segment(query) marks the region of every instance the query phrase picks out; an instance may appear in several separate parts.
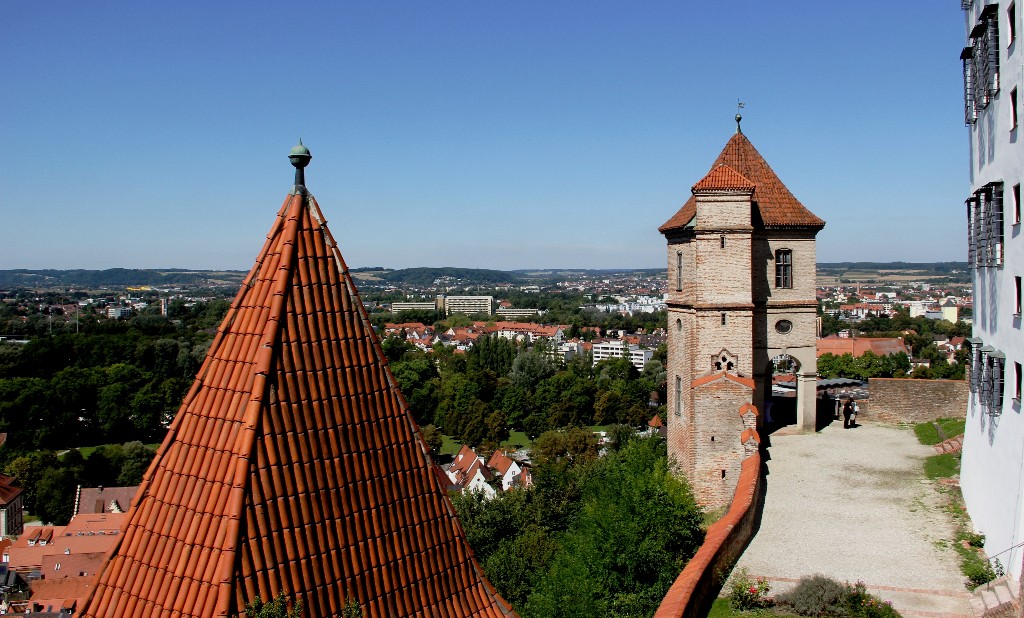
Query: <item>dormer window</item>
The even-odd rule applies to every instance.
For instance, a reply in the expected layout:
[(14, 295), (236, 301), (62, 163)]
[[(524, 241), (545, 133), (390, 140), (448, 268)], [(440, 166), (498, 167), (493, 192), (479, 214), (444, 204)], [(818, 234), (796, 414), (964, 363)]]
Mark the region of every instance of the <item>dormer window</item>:
[(792, 255), (792, 251), (788, 249), (780, 249), (775, 252), (775, 288), (793, 288)]

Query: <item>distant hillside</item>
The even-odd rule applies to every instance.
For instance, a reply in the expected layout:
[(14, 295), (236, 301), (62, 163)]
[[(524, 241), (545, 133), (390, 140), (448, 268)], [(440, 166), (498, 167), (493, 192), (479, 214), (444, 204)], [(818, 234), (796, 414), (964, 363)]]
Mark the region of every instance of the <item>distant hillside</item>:
[(920, 263), (912, 262), (839, 262), (831, 263), (819, 262), (817, 266), (819, 271), (834, 270), (881, 271), (916, 271), (925, 273), (946, 274), (955, 271), (963, 271), (968, 269), (967, 262), (924, 262)]
[(86, 270), (24, 269), (0, 270), (0, 287), (10, 288), (17, 287), (53, 287), (57, 286), (86, 287), (153, 286), (160, 287), (187, 285), (193, 286), (212, 285), (239, 285), (246, 272), (240, 271), (202, 271), (179, 269), (134, 269), (114, 268), (103, 270)]
[(457, 282), (468, 282), (478, 284), (512, 283), (519, 282), (523, 278), (511, 272), (496, 270), (448, 267), (435, 268), (421, 267), (396, 270), (386, 270), (374, 272), (373, 276), (377, 279), (392, 283), (425, 286), (433, 285), (435, 281), (447, 279)]

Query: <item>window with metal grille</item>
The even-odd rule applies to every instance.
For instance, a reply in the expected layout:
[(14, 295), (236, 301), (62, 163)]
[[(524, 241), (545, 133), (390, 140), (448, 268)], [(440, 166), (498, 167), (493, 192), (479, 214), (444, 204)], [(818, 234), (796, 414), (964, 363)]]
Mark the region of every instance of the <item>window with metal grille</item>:
[(980, 189), (975, 194), (975, 235), (977, 246), (975, 266), (979, 268), (988, 266), (989, 262), (988, 228), (989, 192), (984, 189)]
[(973, 47), (964, 47), (960, 57), (962, 62), (963, 72), (963, 89), (964, 103), (965, 125), (973, 125), (977, 119), (977, 110), (975, 106), (974, 95), (974, 87), (972, 74), (973, 64)]
[(1005, 358), (1000, 352), (992, 352), (989, 357), (989, 367), (987, 372), (990, 376), (991, 385), (989, 395), (989, 414), (994, 415), (1001, 415), (1004, 391), (1004, 368)]
[(970, 35), (972, 43), (971, 62), (971, 78), (974, 104), (977, 110), (982, 110), (987, 106), (999, 91), (999, 64), (998, 5), (993, 4), (985, 7), (978, 22), (975, 26)]
[(972, 196), (965, 201), (967, 212), (968, 255), (967, 263), (969, 268), (976, 268), (977, 254), (977, 237), (975, 223), (977, 204), (975, 197)]
[(1001, 269), (1004, 264), (1004, 213), (1003, 182), (993, 182), (976, 191), (974, 197), (967, 200), (969, 224), (968, 229), (968, 263), (974, 268), (996, 267)]
[(775, 288), (793, 288), (792, 263), (792, 251), (787, 249), (778, 249), (775, 254)]
[(970, 347), (971, 361), (969, 372), (969, 388), (971, 393), (979, 393), (981, 370), (981, 341), (977, 339), (967, 339), (967, 343)]
[(995, 182), (987, 185), (989, 202), (988, 207), (989, 224), (988, 228), (989, 258), (988, 266), (1000, 268), (1003, 266), (1003, 244), (1004, 239), (1003, 230), (1004, 221), (1003, 202), (1003, 182)]
[(990, 406), (990, 402), (992, 390), (992, 368), (990, 362), (989, 351), (983, 349), (981, 359), (981, 369), (979, 379), (979, 392), (978, 394), (981, 405), (987, 412)]

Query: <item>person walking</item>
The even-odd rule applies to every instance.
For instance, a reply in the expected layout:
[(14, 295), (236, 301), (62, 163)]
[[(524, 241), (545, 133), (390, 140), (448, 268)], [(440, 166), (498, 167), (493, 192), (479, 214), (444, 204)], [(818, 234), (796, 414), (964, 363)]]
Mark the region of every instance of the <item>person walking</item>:
[(844, 428), (845, 430), (853, 426), (851, 419), (854, 413), (854, 405), (851, 398), (847, 398), (843, 406)]

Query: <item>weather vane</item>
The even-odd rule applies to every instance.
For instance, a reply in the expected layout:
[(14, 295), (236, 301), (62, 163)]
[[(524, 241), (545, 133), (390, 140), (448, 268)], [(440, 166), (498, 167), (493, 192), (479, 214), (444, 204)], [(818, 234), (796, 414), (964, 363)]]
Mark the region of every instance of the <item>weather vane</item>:
[(737, 125), (737, 133), (742, 133), (740, 126), (740, 123), (742, 119), (740, 112), (741, 109), (745, 108), (745, 103), (738, 98), (737, 101), (737, 112), (735, 118)]

